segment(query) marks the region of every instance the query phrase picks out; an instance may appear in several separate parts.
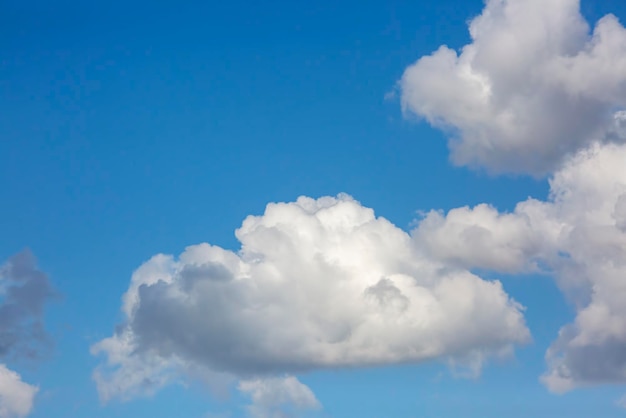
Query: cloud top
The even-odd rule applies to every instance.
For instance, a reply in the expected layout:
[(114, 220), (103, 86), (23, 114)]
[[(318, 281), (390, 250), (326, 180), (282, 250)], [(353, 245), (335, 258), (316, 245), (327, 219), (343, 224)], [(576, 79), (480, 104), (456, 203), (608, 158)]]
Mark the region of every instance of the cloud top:
[(626, 145), (602, 145), (596, 144), (568, 161), (550, 180), (551, 195), (547, 202), (531, 199), (519, 203), (513, 213), (500, 213), (489, 205), (454, 209), (448, 213), (430, 212), (413, 233), (417, 244), (433, 258), (465, 268), (480, 268), (512, 273), (541, 271), (555, 276), (559, 285), (576, 307), (577, 315), (573, 323), (562, 328), (557, 339), (546, 354), (548, 370), (541, 380), (552, 390), (560, 392), (587, 385), (609, 383), (626, 383), (626, 281), (624, 275), (626, 264)]
[(526, 173), (544, 175), (559, 167), (565, 158), (597, 141), (624, 141), (624, 137), (615, 133), (615, 114), (626, 107), (626, 31), (615, 16), (609, 15), (598, 21), (592, 32), (581, 14), (579, 0), (488, 0), (482, 13), (470, 22), (471, 43), (463, 47), (459, 53), (445, 45), (406, 69), (398, 85), (404, 112), (422, 117), (430, 123), (447, 131), (450, 136), (451, 159), (455, 164), (484, 168), (493, 173)]

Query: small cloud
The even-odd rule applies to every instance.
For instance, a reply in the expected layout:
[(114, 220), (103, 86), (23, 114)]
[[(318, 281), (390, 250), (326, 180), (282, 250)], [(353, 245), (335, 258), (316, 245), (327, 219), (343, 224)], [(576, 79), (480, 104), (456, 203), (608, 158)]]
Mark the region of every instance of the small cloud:
[(8, 369), (4, 364), (0, 364), (0, 418), (14, 418), (27, 416), (32, 410), (35, 396), (40, 388), (30, 385), (22, 381), (20, 375), (15, 372)]
[[(8, 258), (6, 263), (0, 266), (0, 359), (38, 359), (42, 354), (42, 349), (49, 347), (51, 340), (44, 327), (43, 318), (45, 305), (56, 295), (46, 274), (37, 268), (35, 257), (28, 249)], [(30, 413), (33, 407), (34, 399), (39, 389), (22, 381), (19, 374), (7, 368), (4, 364), (0, 364), (0, 418), (24, 417)]]

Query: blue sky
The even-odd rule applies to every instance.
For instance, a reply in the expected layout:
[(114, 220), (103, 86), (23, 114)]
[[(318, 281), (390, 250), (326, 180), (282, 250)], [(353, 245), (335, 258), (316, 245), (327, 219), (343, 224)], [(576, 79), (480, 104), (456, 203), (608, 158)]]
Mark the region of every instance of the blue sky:
[[(552, 71), (527, 89), (547, 87), (555, 96), (528, 93), (518, 85), (535, 72), (502, 69), (498, 64), (514, 58), (468, 58), (478, 74), (485, 74), (497, 103), (523, 103), (506, 110), (523, 121), (537, 103), (558, 113), (565, 108), (564, 121), (580, 120), (597, 129), (588, 138), (574, 138), (556, 116), (539, 120), (526, 137), (494, 122), (500, 115), (487, 105), (484, 115), (457, 109), (473, 92), (444, 71), (435, 72), (421, 61), (445, 44), (460, 55), (463, 46), (472, 42), (486, 52), (500, 17), (495, 11), (480, 40), (470, 40), (467, 22), (483, 12), (483, 1), (442, 0), (438, 2), (319, 2), (315, 4), (234, 2), (112, 2), (103, 3), (8, 1), (0, 6), (0, 180), (4, 199), (0, 209), (0, 260), (29, 248), (59, 294), (47, 304), (44, 320), (54, 346), (43, 347), (40, 361), (16, 354), (2, 360), (26, 382), (39, 387), (30, 417), (215, 417), (274, 416), (274, 404), (266, 411), (246, 410), (252, 398), (237, 382), (296, 375), (320, 405), (310, 411), (295, 399), (295, 416), (354, 417), (620, 417), (626, 414), (616, 403), (625, 392), (626, 375), (590, 377), (568, 365), (579, 379), (566, 394), (553, 394), (539, 378), (546, 373), (546, 350), (556, 341), (560, 329), (578, 318), (585, 307), (603, 301), (620, 326), (621, 311), (592, 292), (579, 297), (568, 262), (591, 267), (597, 259), (576, 259), (590, 253), (568, 238), (543, 252), (531, 250), (514, 234), (477, 246), (479, 254), (458, 253), (442, 244), (460, 239), (448, 210), (487, 202), (501, 212), (492, 220), (469, 208), (463, 225), (478, 225), (495, 235), (511, 229), (496, 217), (513, 212), (513, 222), (535, 216), (514, 207), (530, 197), (554, 206), (562, 225), (587, 219), (582, 182), (567, 183), (577, 172), (611, 164), (588, 165), (572, 157), (578, 151), (625, 140), (596, 120), (626, 107), (625, 80), (618, 74), (594, 72), (594, 68), (622, 68), (619, 31), (607, 33), (616, 40), (606, 56), (593, 55), (598, 62)], [(248, 215), (262, 216), (269, 202), (295, 202), (299, 196), (335, 196), (344, 192), (400, 229), (410, 233), (421, 258), (450, 270), (474, 273), (487, 281), (500, 279), (507, 295), (526, 307), (522, 314), (533, 341), (510, 340), (515, 354), (488, 360), (474, 378), (459, 378), (448, 366), (452, 350), (425, 360), (400, 356), (377, 366), (359, 361), (322, 367), (307, 363), (302, 372), (279, 366), (260, 376), (228, 369), (235, 381), (218, 393), (177, 368), (172, 383), (149, 395), (101, 402), (92, 375), (106, 360), (90, 353), (90, 347), (113, 334), (118, 324), (131, 324), (129, 333), (141, 333), (119, 309), (134, 271), (157, 253), (180, 255), (188, 246), (205, 242), (236, 252), (241, 248), (234, 232)], [(608, 12), (626, 21), (626, 4), (617, 0), (582, 0), (580, 11), (592, 27)], [(525, 62), (523, 39), (515, 37), (507, 51), (530, 68), (542, 68), (543, 62)], [(551, 0), (556, 14), (570, 15), (565, 3), (578, 11), (576, 0)], [(562, 204), (549, 200), (550, 186), (555, 193), (571, 191), (576, 197)], [(576, 55), (568, 47), (546, 43), (548, 54)], [(520, 14), (520, 23), (531, 35), (544, 29)], [(500, 254), (513, 247), (521, 261), (497, 260)], [(600, 185), (624, 177), (618, 172), (599, 175)], [(494, 9), (516, 5), (520, 0), (492, 1)], [(542, 231), (528, 229), (538, 242), (550, 241)], [(606, 283), (590, 267), (588, 283)], [(467, 146), (451, 154), (448, 139)], [(192, 368), (206, 365), (177, 353)], [(443, 210), (441, 223), (427, 212)], [(542, 275), (530, 264), (547, 264)], [(527, 4), (522, 11), (544, 15)], [(595, 220), (572, 228), (593, 228)], [(445, 96), (435, 84), (452, 88)], [(481, 328), (470, 320), (462, 329)], [(473, 337), (471, 349), (484, 349)]]

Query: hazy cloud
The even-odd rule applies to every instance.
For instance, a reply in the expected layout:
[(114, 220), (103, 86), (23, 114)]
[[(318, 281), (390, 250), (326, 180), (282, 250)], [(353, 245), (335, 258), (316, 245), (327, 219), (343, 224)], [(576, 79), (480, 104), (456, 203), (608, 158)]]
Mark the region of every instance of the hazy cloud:
[(314, 395), (293, 377), (278, 377), (314, 369), (411, 363), (441, 358), (462, 374), (476, 375), (487, 357), (502, 354), (529, 340), (520, 305), (507, 296), (499, 282), (483, 280), (469, 271), (478, 268), (508, 273), (537, 272), (552, 274), (578, 311), (573, 323), (565, 326), (546, 354), (548, 369), (542, 379), (552, 391), (565, 391), (581, 385), (626, 382), (626, 280), (626, 144), (626, 30), (612, 14), (599, 20), (592, 31), (581, 14), (578, 0), (487, 0), (484, 11), (470, 23), (471, 43), (458, 52), (444, 46), (407, 68), (398, 86), (404, 110), (450, 132), (451, 159), (457, 164), (485, 168), (491, 172), (551, 174), (551, 196), (545, 201), (530, 199), (519, 203), (512, 213), (502, 213), (489, 204), (428, 213), (410, 235), (345, 195), (315, 199), (301, 197), (295, 202), (269, 204), (262, 216), (249, 216), (236, 232), (242, 248), (236, 252), (207, 244), (190, 246), (178, 257), (159, 253), (135, 270), (122, 304), (125, 320), (112, 336), (92, 346), (92, 352), (106, 358), (93, 374), (102, 400), (152, 393), (169, 382), (198, 378), (215, 385), (240, 380), (239, 389), (252, 396), (251, 412), (262, 418), (285, 412), (284, 405), (317, 405)]
[(40, 347), (50, 342), (43, 325), (43, 311), (46, 304), (54, 295), (48, 276), (37, 268), (35, 258), (29, 250), (24, 250), (10, 258), (4, 265), (0, 266), (0, 357), (37, 357)]

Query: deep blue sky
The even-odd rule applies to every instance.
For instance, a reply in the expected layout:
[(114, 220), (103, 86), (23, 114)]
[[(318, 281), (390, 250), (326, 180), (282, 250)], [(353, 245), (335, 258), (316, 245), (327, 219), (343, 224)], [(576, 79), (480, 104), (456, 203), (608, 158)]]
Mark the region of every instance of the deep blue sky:
[[(409, 64), (443, 44), (457, 49), (468, 41), (466, 21), (481, 12), (481, 0), (334, 2), (190, 2), (183, 5), (169, 1), (52, 2), (11, 0), (0, 3), (0, 232), (0, 260), (28, 246), (64, 297), (49, 308), (47, 323), (57, 342), (53, 355), (41, 365), (16, 365), (27, 381), (39, 383), (41, 390), (33, 417), (202, 417), (209, 412), (230, 411), (235, 417), (242, 413), (240, 394), (228, 400), (216, 400), (200, 388), (169, 388), (152, 398), (100, 406), (90, 375), (98, 360), (89, 355), (89, 345), (109, 334), (120, 318), (119, 301), (133, 270), (154, 253), (179, 253), (188, 245), (205, 241), (237, 250), (233, 232), (248, 214), (260, 214), (269, 201), (291, 201), (301, 195), (316, 197), (346, 192), (407, 231), (417, 211), (491, 202), (504, 211), (529, 196), (546, 197), (547, 182), (523, 177), (493, 177), (450, 165), (444, 135), (421, 122), (403, 120), (398, 99), (386, 97)], [(320, 372), (302, 376), (332, 417), (555, 417), (624, 416), (613, 404), (624, 388), (596, 388), (559, 396), (550, 394), (536, 379), (544, 370), (543, 352), (573, 312), (549, 279), (516, 277), (503, 280), (507, 291), (528, 308), (527, 319), (535, 340), (508, 363), (488, 367), (478, 381), (453, 379), (441, 364), (365, 370)], [(610, 11), (626, 21), (626, 4), (620, 0), (583, 0), (583, 11), (591, 22)]]

